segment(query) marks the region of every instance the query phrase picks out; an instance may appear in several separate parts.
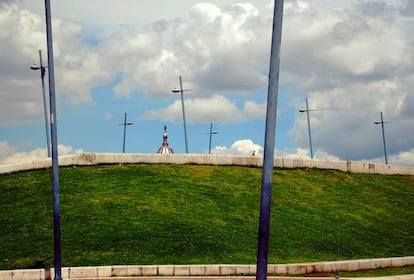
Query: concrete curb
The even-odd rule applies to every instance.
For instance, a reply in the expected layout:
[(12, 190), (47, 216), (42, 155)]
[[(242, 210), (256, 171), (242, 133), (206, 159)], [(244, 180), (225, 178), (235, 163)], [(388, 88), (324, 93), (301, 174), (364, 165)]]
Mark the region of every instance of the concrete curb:
[[(263, 163), (263, 158), (259, 156), (216, 155), (210, 154), (135, 154), (113, 153), (80, 153), (72, 155), (58, 157), (59, 166), (95, 165), (102, 164), (117, 164), (140, 163), (155, 164), (159, 163), (168, 164), (189, 164), (222, 165), (255, 166), (260, 167)], [(274, 160), (274, 167), (285, 168), (314, 168), (338, 170), (346, 172), (379, 174), (394, 175), (414, 175), (414, 167), (397, 166), (374, 163), (355, 161), (340, 161), (324, 160), (304, 158), (292, 158), (276, 157)], [(51, 167), (51, 158), (46, 159), (12, 164), (0, 165), (0, 174), (4, 174), (27, 170), (49, 168)]]
[[(62, 279), (76, 279), (97, 278), (101, 279), (106, 278), (137, 277), (208, 277), (212, 276), (231, 277), (241, 277), (255, 275), (256, 271), (256, 265), (239, 265), (224, 264), (220, 265), (123, 265), (88, 267), (66, 267), (62, 268)], [(351, 272), (355, 271), (406, 266), (410, 265), (414, 265), (414, 256), (406, 257), (368, 259), (340, 261), (288, 264), (268, 264), (268, 275), (295, 275), (317, 273)], [(10, 270), (0, 271), (0, 280), (45, 280), (52, 279), (54, 274), (54, 269), (23, 269), (19, 270)]]

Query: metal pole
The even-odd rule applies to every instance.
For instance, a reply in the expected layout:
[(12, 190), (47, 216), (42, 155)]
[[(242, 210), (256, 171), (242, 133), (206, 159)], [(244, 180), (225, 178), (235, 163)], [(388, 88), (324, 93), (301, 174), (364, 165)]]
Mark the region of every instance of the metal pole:
[(309, 142), (310, 148), (310, 155), (313, 160), (313, 153), (312, 144), (311, 133), (310, 124), (309, 109), (308, 104), (308, 100), (306, 97), (306, 111), (307, 115), (308, 129)]
[(212, 123), (210, 123), (210, 130), (209, 145), (209, 154), (211, 154), (211, 147), (212, 133), (213, 133), (212, 130)]
[(280, 58), (280, 49), (282, 28), (283, 10), (283, 0), (274, 0), (274, 12), (271, 49), (270, 59), (269, 74), (268, 95), (267, 102), (266, 125), (264, 151), (264, 155), (262, 171), (262, 182), (259, 227), (258, 238), (257, 267), (256, 280), (265, 280), (267, 277), (268, 251), (269, 241), (271, 202), (272, 192), (272, 182), (275, 140), (277, 106), (279, 74)]
[(56, 109), (55, 91), (54, 74), (53, 48), (52, 29), (50, 0), (45, 0), (46, 29), (47, 35), (48, 63), (50, 108), (51, 135), (52, 157), (52, 169), (53, 191), (53, 205), (54, 221), (53, 219), (54, 227), (54, 266), (55, 270), (54, 277), (55, 280), (61, 280), (61, 242), (60, 219), (59, 181), (58, 164), (57, 130)]
[(182, 105), (183, 120), (184, 128), (185, 144), (186, 150), (187, 155), (188, 153), (188, 147), (187, 134), (186, 123), (185, 112), (184, 103), (183, 90), (184, 92), (182, 85), (182, 78), (183, 77), (179, 76), (180, 86), (181, 99)]
[(387, 154), (386, 147), (385, 134), (384, 129), (384, 125), (383, 116), (382, 112), (380, 112), (381, 124), (382, 130), (383, 144), (385, 160), (385, 164), (388, 164)]
[(127, 120), (126, 122), (127, 117), (127, 113), (125, 111), (124, 117), (124, 121), (123, 126), (124, 124), (124, 129), (123, 144), (123, 153), (125, 153), (125, 144), (126, 134), (126, 130)]
[(44, 110), (45, 126), (47, 145), (47, 153), (48, 157), (51, 157), (50, 136), (49, 123), (46, 97), (45, 88), (45, 84), (44, 80), (45, 74), (46, 71), (44, 65), (43, 67), (42, 54), (41, 50), (39, 50), (39, 58), (40, 64), (41, 80), (42, 86), (43, 104)]

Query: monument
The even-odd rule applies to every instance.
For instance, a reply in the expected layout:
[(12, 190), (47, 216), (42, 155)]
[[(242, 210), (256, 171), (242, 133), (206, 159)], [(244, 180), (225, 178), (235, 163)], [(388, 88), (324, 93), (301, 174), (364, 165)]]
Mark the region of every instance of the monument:
[(174, 153), (173, 149), (169, 146), (168, 141), (168, 137), (167, 130), (166, 126), (164, 126), (163, 141), (161, 146), (158, 150), (157, 153), (162, 154), (170, 154)]

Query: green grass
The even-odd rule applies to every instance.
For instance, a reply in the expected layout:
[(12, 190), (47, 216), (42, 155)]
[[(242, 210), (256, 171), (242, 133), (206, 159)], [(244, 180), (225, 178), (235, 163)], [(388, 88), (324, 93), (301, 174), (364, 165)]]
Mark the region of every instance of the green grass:
[[(261, 183), (261, 168), (229, 166), (142, 164), (108, 165), (60, 168), (61, 235), (62, 239), (62, 266), (133, 264), (210, 264), (225, 263), (252, 264), (256, 262), (257, 239)], [(274, 169), (269, 263), (281, 263), (388, 257), (414, 255), (414, 177), (347, 173), (329, 170), (309, 169)], [(0, 269), (29, 268), (37, 261), (53, 257), (53, 227), (51, 169), (0, 175)], [(53, 265), (50, 259), (46, 265)]]

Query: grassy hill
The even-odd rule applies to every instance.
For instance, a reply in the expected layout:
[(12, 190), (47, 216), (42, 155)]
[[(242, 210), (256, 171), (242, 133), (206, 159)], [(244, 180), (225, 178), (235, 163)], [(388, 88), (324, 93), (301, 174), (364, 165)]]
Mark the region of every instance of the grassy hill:
[[(226, 166), (144, 164), (108, 165), (60, 168), (62, 255), (62, 266), (132, 264), (204, 264), (225, 263), (254, 264), (256, 260), (257, 239), (261, 182), (261, 168)], [(414, 255), (414, 176), (398, 176), (346, 173), (338, 171), (311, 169), (274, 169), (269, 263), (277, 263), (400, 256)], [(0, 269), (28, 268), (37, 260), (45, 260), (53, 257), (53, 229), (51, 169), (0, 175)], [(46, 264), (53, 265), (50, 259)]]

